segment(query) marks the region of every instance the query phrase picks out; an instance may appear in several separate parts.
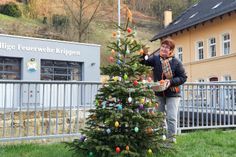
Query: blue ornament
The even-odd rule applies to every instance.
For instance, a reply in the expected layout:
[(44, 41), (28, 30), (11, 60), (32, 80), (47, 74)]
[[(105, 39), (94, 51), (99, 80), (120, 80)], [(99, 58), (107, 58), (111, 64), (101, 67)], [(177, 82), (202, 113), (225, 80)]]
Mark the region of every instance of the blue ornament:
[(111, 133), (111, 129), (108, 128), (106, 131), (108, 135), (109, 134)]
[(117, 60), (117, 64), (121, 64), (121, 61), (119, 60)]
[(117, 104), (117, 109), (120, 110), (124, 109), (123, 108), (121, 104), (119, 104), (118, 106)]
[(82, 142), (84, 142), (86, 138), (84, 135), (81, 135), (80, 140)]

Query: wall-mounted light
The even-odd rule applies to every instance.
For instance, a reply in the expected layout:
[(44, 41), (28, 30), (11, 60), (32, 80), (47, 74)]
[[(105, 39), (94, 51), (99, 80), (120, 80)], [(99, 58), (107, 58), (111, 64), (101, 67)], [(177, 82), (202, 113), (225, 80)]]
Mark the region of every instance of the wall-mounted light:
[(94, 63), (91, 63), (91, 66), (93, 66), (97, 63), (92, 62)]

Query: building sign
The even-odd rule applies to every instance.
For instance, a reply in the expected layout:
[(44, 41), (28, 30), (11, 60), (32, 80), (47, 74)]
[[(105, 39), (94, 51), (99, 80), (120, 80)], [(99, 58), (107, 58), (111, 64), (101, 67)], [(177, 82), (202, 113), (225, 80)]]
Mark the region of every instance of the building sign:
[(68, 56), (78, 56), (80, 55), (80, 51), (70, 50), (63, 48), (52, 48), (48, 46), (44, 47), (35, 46), (31, 46), (19, 44), (11, 44), (4, 42), (0, 42), (0, 49), (10, 51), (15, 50), (13, 51), (26, 52), (34, 52), (45, 53), (49, 53), (62, 54)]

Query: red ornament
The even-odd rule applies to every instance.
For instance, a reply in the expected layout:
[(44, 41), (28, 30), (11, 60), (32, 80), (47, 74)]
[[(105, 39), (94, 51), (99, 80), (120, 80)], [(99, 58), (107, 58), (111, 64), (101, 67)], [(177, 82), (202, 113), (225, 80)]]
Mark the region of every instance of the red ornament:
[(128, 27), (127, 30), (128, 33), (131, 33), (132, 31), (132, 29)]
[(133, 83), (134, 86), (137, 86), (138, 85), (138, 81), (136, 79)]
[(118, 147), (116, 147), (116, 152), (119, 153), (120, 153), (120, 148)]

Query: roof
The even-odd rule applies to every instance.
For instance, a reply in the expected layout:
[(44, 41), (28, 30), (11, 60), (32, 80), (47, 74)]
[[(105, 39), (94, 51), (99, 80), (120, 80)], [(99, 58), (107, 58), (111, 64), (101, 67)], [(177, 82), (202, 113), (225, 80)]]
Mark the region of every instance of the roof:
[(153, 41), (169, 35), (196, 25), (212, 19), (216, 17), (218, 17), (230, 12), (235, 11), (236, 11), (236, 0), (203, 0), (191, 6), (173, 21), (165, 28), (163, 29), (156, 35), (150, 40)]

